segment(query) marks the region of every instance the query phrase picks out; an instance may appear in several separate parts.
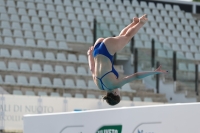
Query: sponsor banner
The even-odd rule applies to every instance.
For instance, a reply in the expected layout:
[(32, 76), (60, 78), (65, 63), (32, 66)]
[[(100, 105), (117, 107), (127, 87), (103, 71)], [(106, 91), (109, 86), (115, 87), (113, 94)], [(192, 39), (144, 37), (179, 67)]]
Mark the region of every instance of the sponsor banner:
[[(13, 130), (23, 130), (23, 115), (28, 114), (43, 114), (50, 113), (67, 112), (76, 111), (76, 112), (80, 111), (84, 111), (94, 109), (112, 108), (107, 103), (100, 99), (73, 98), (53, 97), (45, 97), (29, 96), (25, 96), (5, 95), (1, 95), (0, 98), (0, 129)], [(130, 106), (135, 105), (154, 104), (161, 104), (159, 103), (148, 103), (138, 102), (134, 103), (130, 101), (121, 101), (119, 105), (116, 107)], [(67, 128), (61, 132), (65, 133), (65, 130), (69, 130), (69, 128)]]
[(192, 103), (188, 104), (179, 104), (157, 105), (150, 106), (130, 107), (119, 108), (96, 110), (92, 110), (80, 112), (61, 113), (57, 113), (42, 115), (26, 115), (24, 118), (24, 133), (70, 133), (68, 132), (75, 133), (191, 133), (200, 133), (200, 125), (199, 127), (200, 119), (199, 113), (200, 107), (200, 103)]

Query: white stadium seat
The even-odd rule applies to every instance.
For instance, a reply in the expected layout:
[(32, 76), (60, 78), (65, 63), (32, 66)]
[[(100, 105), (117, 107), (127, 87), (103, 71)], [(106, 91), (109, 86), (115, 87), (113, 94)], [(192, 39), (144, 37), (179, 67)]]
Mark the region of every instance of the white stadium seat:
[(54, 73), (54, 71), (51, 65), (45, 64), (43, 67), (43, 72), (48, 73)]
[(84, 98), (83, 94), (77, 93), (75, 94), (75, 98)]
[(66, 66), (66, 73), (69, 74), (75, 75), (76, 73), (76, 72), (73, 66)]
[(29, 85), (32, 86), (40, 86), (40, 83), (38, 78), (37, 77), (33, 77), (31, 76), (29, 80)]
[(64, 74), (65, 74), (65, 70), (64, 70), (63, 66), (57, 65), (55, 67), (55, 73)]
[(83, 67), (79, 66), (77, 69), (77, 74), (80, 75), (87, 75), (86, 69)]
[(0, 70), (6, 70), (7, 69), (6, 64), (2, 61), (0, 61)]
[(18, 71), (19, 70), (17, 65), (16, 62), (8, 62), (8, 70), (13, 71)]
[(23, 91), (17, 90), (13, 90), (13, 95), (23, 95), (22, 92)]
[(15, 78), (11, 75), (5, 75), (5, 84), (9, 84), (14, 85), (16, 84)]
[(34, 92), (29, 90), (30, 91), (25, 91), (25, 95), (30, 96), (35, 96), (35, 93)]
[(21, 54), (19, 50), (15, 49), (12, 49), (11, 52), (11, 57), (16, 58), (21, 58)]
[(49, 78), (47, 77), (42, 77), (41, 81), (41, 85), (44, 87), (52, 87), (52, 84)]
[(81, 79), (76, 79), (76, 88), (81, 89), (87, 89), (87, 87), (85, 81)]
[(65, 79), (65, 87), (68, 88), (75, 88), (75, 85), (73, 80), (71, 79)]
[(20, 69), (19, 70), (21, 71), (25, 71), (30, 72), (30, 68), (28, 64), (26, 63), (21, 62), (20, 65)]
[(62, 80), (59, 78), (54, 78), (53, 81), (53, 85), (54, 87), (63, 88), (64, 86)]
[(28, 84), (27, 78), (24, 76), (18, 76), (17, 79), (17, 84), (19, 85), (23, 85), (27, 86)]
[(23, 58), (29, 59), (33, 59), (33, 55), (32, 55), (31, 51), (25, 50), (23, 52)]

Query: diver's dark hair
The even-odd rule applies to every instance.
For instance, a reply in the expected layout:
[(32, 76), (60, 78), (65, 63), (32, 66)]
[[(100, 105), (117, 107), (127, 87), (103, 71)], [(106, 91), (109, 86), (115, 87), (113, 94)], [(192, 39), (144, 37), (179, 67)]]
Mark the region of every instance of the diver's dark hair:
[(107, 92), (107, 95), (103, 97), (103, 100), (107, 100), (106, 101), (109, 105), (113, 106), (119, 103), (120, 101), (121, 100), (119, 95), (115, 95), (111, 92)]

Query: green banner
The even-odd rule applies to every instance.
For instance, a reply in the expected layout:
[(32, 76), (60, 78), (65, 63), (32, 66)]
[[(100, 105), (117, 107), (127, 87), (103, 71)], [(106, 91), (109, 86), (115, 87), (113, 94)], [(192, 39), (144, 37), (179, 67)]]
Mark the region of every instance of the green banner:
[(104, 126), (98, 129), (96, 133), (122, 133), (122, 125), (107, 125), (109, 126)]

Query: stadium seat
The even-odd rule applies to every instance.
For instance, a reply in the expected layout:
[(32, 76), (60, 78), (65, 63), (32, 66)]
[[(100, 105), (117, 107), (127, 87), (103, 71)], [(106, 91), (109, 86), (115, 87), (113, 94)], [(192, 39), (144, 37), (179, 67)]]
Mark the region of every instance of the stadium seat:
[(38, 96), (47, 96), (47, 94), (48, 93), (44, 92), (39, 91), (38, 94)]
[(57, 92), (51, 92), (50, 95), (52, 97), (60, 97), (59, 93)]
[(23, 91), (17, 90), (13, 90), (13, 95), (23, 95), (22, 92)]
[[(8, 13), (9, 14), (16, 14), (17, 12), (16, 8), (14, 7), (8, 7), (7, 13)], [(1, 7), (1, 9), (3, 9), (2, 11), (3, 14), (3, 12), (6, 13), (6, 12), (3, 11), (5, 9), (3, 8)]]
[(96, 99), (95, 95), (91, 94), (87, 94), (87, 98)]
[(57, 15), (55, 11), (49, 11), (48, 13), (48, 17), (51, 18), (57, 18)]
[(38, 39), (43, 39), (44, 41), (45, 37), (44, 39), (44, 34), (41, 32), (35, 32), (35, 38)]
[(169, 4), (165, 4), (165, 9), (171, 11), (173, 11), (172, 6)]
[(140, 97), (133, 97), (133, 101), (136, 102), (141, 102), (142, 101)]
[(121, 100), (130, 101), (130, 98), (127, 96), (121, 96)]
[(14, 42), (12, 37), (4, 37), (4, 45), (14, 45)]
[(71, 97), (73, 96), (69, 93), (65, 93), (64, 92), (63, 97)]
[[(44, 28), (41, 28), (43, 27), (39, 24), (33, 24), (33, 31), (37, 31), (41, 32), (45, 31), (43, 30)], [(47, 29), (45, 29), (45, 30), (46, 30)]]
[(21, 58), (21, 54), (19, 50), (15, 49), (12, 49), (11, 52), (11, 57), (14, 58)]
[[(199, 53), (195, 53), (195, 58), (196, 60), (200, 60), (200, 54)], [(200, 70), (200, 69), (199, 68), (199, 70)]]
[(66, 73), (69, 74), (75, 75), (76, 73), (76, 72), (73, 66), (66, 66)]
[(158, 50), (158, 57), (162, 57), (166, 58), (167, 56), (164, 50)]
[(98, 88), (94, 82), (93, 80), (89, 80), (88, 83), (88, 89), (96, 89), (94, 90), (98, 89)]
[(43, 31), (46, 32), (53, 32), (52, 27), (49, 25), (44, 25), (43, 27)]
[(65, 69), (64, 71), (63, 66), (57, 65), (55, 67), (55, 73), (61, 74), (65, 74)]
[[(27, 8), (30, 9), (36, 9), (35, 3), (29, 2), (27, 2)], [(48, 5), (47, 4), (47, 6), (48, 6)]]
[(12, 22), (12, 29), (22, 30), (21, 29), (21, 24), (18, 22)]
[(67, 39), (67, 42), (75, 42), (75, 38), (74, 35), (69, 35), (68, 33), (67, 37), (66, 41)]
[(76, 88), (73, 80), (71, 79), (65, 79), (65, 87), (68, 88)]
[(32, 67), (32, 72), (34, 72), (41, 73), (42, 71), (40, 64), (34, 64), (33, 62)]
[[(40, 10), (39, 13), (39, 15), (37, 16), (42, 17), (41, 19), (41, 23), (45, 25), (43, 26), (45, 26), (49, 27), (46, 25), (50, 25), (50, 21), (47, 17), (46, 13), (45, 12)], [(49, 28), (49, 30), (50, 30), (50, 29)]]
[(149, 6), (148, 7), (152, 9), (156, 9), (155, 3), (151, 2), (149, 2)]
[(189, 38), (186, 38), (186, 44), (193, 45), (194, 45), (193, 39)]
[(187, 53), (185, 54), (187, 59), (194, 60), (193, 54), (189, 52), (185, 52)]
[(53, 85), (56, 89), (56, 87), (61, 88), (65, 87), (64, 86), (62, 80), (59, 78), (54, 78), (53, 81)]
[(168, 42), (174, 44), (176, 44), (177, 43), (175, 37), (169, 36), (168, 38)]
[(25, 30), (32, 30), (32, 28), (30, 24), (28, 23), (23, 23), (22, 25), (22, 29)]
[(8, 62), (8, 70), (13, 71), (18, 71), (18, 67), (16, 63), (17, 62)]
[(149, 97), (145, 97), (144, 100), (144, 102), (153, 102), (152, 98)]
[[(7, 22), (9, 21), (3, 21), (1, 22), (1, 26), (2, 28), (6, 28), (10, 29), (11, 28), (10, 23)], [(18, 22), (13, 22), (12, 25), (13, 28), (13, 24), (17, 23)], [(1, 11), (0, 10), (0, 12), (1, 12)]]
[(31, 16), (37, 16), (37, 13), (35, 9), (29, 9), (28, 11), (28, 15)]
[(8, 84), (15, 85), (16, 83), (16, 82), (13, 76), (11, 75), (5, 75), (5, 84), (6, 84), (10, 85)]
[(20, 69), (18, 70), (23, 71), (30, 72), (30, 68), (28, 64), (26, 63), (21, 62), (20, 65)]
[(5, 36), (12, 36), (12, 31), (9, 29), (2, 29), (2, 35)]
[(46, 87), (52, 87), (52, 84), (49, 78), (47, 77), (42, 77), (41, 80), (41, 86)]
[(68, 54), (68, 61), (71, 62), (77, 62), (77, 59), (75, 54)]
[(85, 55), (79, 54), (78, 57), (78, 62), (83, 63), (88, 63), (87, 58)]
[(25, 90), (25, 95), (30, 96), (35, 96), (35, 93), (33, 91), (27, 90), (26, 92)]
[(183, 52), (179, 51), (177, 51), (177, 58), (180, 59), (186, 59), (185, 56), (185, 54)]
[(67, 61), (66, 57), (64, 53), (57, 53), (57, 60), (60, 61)]
[(180, 31), (184, 31), (183, 25), (177, 24), (176, 27), (176, 29)]
[(181, 50), (185, 52), (190, 52), (190, 50), (188, 46), (186, 45), (181, 45)]
[(82, 7), (86, 9), (86, 8), (90, 8), (90, 5), (88, 1), (82, 1)]
[(163, 10), (164, 9), (165, 9), (163, 5), (164, 4), (158, 3), (157, 4), (157, 9)]
[(195, 64), (193, 64), (189, 63), (188, 66), (188, 71), (193, 71), (194, 73), (195, 69)]
[(48, 46), (46, 47), (53, 49), (57, 49), (58, 47), (55, 41), (48, 41)]
[(63, 32), (60, 26), (54, 26), (53, 28), (53, 32), (56, 33), (63, 33)]
[(27, 14), (25, 16), (21, 16), (21, 21), (23, 22), (30, 23), (30, 20)]
[(5, 62), (1, 61), (0, 62), (0, 70), (7, 70), (7, 68)]
[(173, 10), (178, 12), (181, 11), (180, 7), (177, 5), (173, 5)]
[(75, 94), (75, 98), (84, 98), (83, 94), (77, 93)]
[[(199, 52), (197, 46), (190, 46), (191, 53), (192, 52)], [(195, 58), (196, 60), (196, 57)]]
[(29, 79), (29, 85), (32, 86), (40, 86), (40, 83), (38, 77), (32, 77), (32, 75)]
[(31, 51), (25, 50), (23, 52), (23, 58), (29, 59), (33, 59), (33, 55), (32, 55)]
[(135, 7), (140, 7), (139, 3), (137, 3), (139, 2), (135, 0), (133, 1), (132, 2), (132, 6)]
[(87, 89), (87, 87), (85, 81), (81, 79), (76, 79), (76, 88), (81, 89)]
[(68, 48), (68, 46), (66, 42), (61, 41), (59, 42), (58, 43), (58, 47), (59, 49), (70, 50), (70, 48)]
[(4, 83), (1, 75), (0, 76), (0, 84), (3, 84)]
[(26, 39), (26, 46), (31, 47), (36, 47), (36, 44), (34, 39)]
[(54, 61), (55, 59), (55, 57), (53, 53), (51, 52), (46, 52), (45, 55), (45, 59), (50, 61)]
[(188, 69), (185, 63), (180, 63), (182, 62), (178, 63), (178, 69), (184, 71), (188, 71)]
[(149, 8), (146, 2), (145, 1), (141, 1), (140, 4), (141, 7), (144, 8)]
[[(0, 19), (3, 20), (9, 21), (10, 20), (8, 14), (2, 13), (0, 15)], [(13, 14), (11, 16), (11, 20), (18, 21), (19, 21), (19, 17), (17, 15)]]
[(44, 64), (43, 68), (43, 72), (48, 73), (54, 73), (54, 71), (51, 65), (45, 64)]
[(17, 79), (17, 84), (19, 85), (23, 85), (27, 86), (28, 85), (27, 78), (24, 76), (18, 76)]
[(180, 45), (174, 44), (172, 44), (172, 49), (175, 51), (180, 51), (181, 50), (179, 46)]
[[(38, 24), (40, 24), (40, 19), (38, 17), (32, 16), (31, 19), (31, 23)], [(13, 19), (17, 20), (16, 16), (13, 16)]]
[[(25, 9), (23, 8), (19, 8), (18, 10), (18, 14), (21, 15), (25, 15), (21, 17), (24, 17), (26, 18), (27, 17), (27, 13)], [(22, 18), (22, 20), (23, 20), (23, 19)]]
[(54, 18), (52, 18), (51, 23), (54, 27), (56, 25), (60, 26), (61, 25), (60, 21)]
[(44, 60), (44, 56), (42, 52), (40, 51), (35, 51), (34, 54), (34, 59), (39, 60)]
[(87, 73), (84, 67), (79, 66), (77, 69), (77, 74), (80, 75), (87, 75)]

